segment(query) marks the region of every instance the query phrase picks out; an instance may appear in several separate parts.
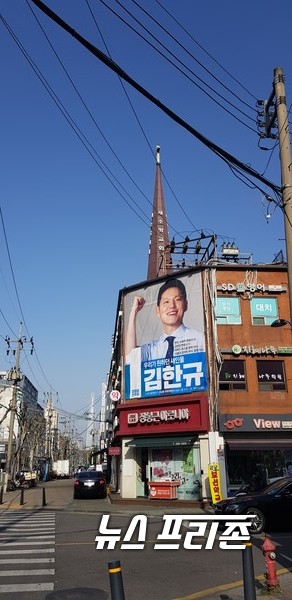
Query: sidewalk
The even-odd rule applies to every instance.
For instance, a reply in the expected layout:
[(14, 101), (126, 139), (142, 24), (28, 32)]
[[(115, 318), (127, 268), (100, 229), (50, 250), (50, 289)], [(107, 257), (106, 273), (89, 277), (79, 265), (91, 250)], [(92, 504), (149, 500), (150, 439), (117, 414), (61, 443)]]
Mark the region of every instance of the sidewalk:
[(72, 486), (73, 488), (72, 480), (68, 480), (68, 485), (65, 486), (59, 485), (65, 482), (57, 481), (50, 481), (45, 483), (41, 482), (36, 487), (24, 489), (23, 492), (19, 489), (12, 491), (8, 491), (3, 494), (3, 501), (0, 505), (0, 510), (15, 510), (19, 509), (28, 510), (44, 508), (55, 510), (65, 509), (72, 499)]
[[(256, 598), (265, 600), (269, 599), (280, 600), (292, 600), (292, 572), (285, 569), (280, 569), (277, 571), (277, 575), (279, 582), (279, 586), (273, 591), (268, 591), (267, 589), (264, 575), (255, 578), (255, 588)], [(196, 593), (183, 600), (197, 600), (201, 599), (208, 600), (252, 600), (252, 599), (243, 588), (243, 581), (239, 582), (235, 582), (211, 589)]]
[(125, 500), (121, 499), (119, 494), (111, 494), (105, 499), (99, 499), (94, 502), (91, 499), (73, 500), (73, 479), (66, 480), (54, 480), (43, 483), (41, 481), (35, 488), (24, 489), (22, 497), (19, 489), (12, 492), (7, 492), (3, 494), (3, 502), (0, 506), (0, 510), (11, 509), (15, 510), (22, 509), (26, 510), (33, 509), (41, 509), (75, 511), (120, 514), (128, 515), (141, 514), (146, 514), (150, 516), (160, 516), (168, 512), (175, 514), (200, 514), (208, 512), (208, 506), (203, 508), (204, 504), (202, 503), (167, 501), (144, 499), (130, 499)]
[[(196, 506), (192, 503), (186, 506), (162, 502), (148, 500), (142, 501), (121, 500), (118, 495), (110, 495), (106, 499), (90, 500), (73, 500), (73, 479), (64, 481), (60, 480), (56, 481), (42, 482), (34, 488), (24, 490), (23, 497), (23, 504), (21, 504), (21, 490), (3, 493), (3, 501), (0, 505), (0, 514), (7, 510), (66, 510), (66, 512), (93, 512), (99, 514), (119, 514), (129, 516), (140, 514), (146, 514), (150, 516), (162, 516), (166, 514), (209, 514), (212, 508)], [(243, 581), (235, 581), (231, 583), (194, 593), (180, 600), (254, 600), (247, 596), (243, 586)], [(264, 575), (255, 578), (255, 588), (257, 600), (265, 599), (284, 600), (292, 600), (292, 570), (278, 569), (277, 574), (279, 581), (279, 587), (273, 592), (269, 592), (266, 587)]]

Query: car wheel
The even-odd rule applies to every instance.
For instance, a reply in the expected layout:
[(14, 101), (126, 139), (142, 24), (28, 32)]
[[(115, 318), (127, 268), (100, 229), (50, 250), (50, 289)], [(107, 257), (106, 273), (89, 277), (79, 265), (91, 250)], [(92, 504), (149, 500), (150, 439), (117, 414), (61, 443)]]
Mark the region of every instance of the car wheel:
[(75, 499), (79, 499), (80, 497), (78, 494), (74, 493), (73, 498)]
[(246, 514), (253, 515), (255, 516), (252, 520), (252, 524), (250, 528), (250, 532), (254, 534), (259, 534), (264, 530), (265, 524), (265, 518), (262, 512), (257, 508), (249, 508), (246, 510)]

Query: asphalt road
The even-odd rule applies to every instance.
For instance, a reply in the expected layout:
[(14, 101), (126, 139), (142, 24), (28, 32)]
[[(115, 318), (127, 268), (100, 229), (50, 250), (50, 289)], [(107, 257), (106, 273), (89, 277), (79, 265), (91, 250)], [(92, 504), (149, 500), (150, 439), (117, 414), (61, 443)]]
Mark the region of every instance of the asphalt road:
[[(59, 577), (55, 589), (64, 589), (70, 579), (73, 588), (89, 586), (103, 592), (110, 592), (110, 580), (108, 570), (109, 562), (119, 560), (121, 565), (125, 600), (188, 600), (204, 590), (242, 580), (242, 550), (221, 550), (216, 540), (212, 550), (205, 550), (206, 538), (200, 537), (196, 541), (203, 546), (200, 550), (185, 550), (182, 544), (178, 550), (154, 550), (154, 545), (157, 541), (157, 536), (163, 529), (163, 517), (148, 517), (147, 541), (143, 550), (120, 550), (121, 543), (117, 543), (114, 550), (96, 550), (95, 536), (98, 532), (101, 516), (80, 514), (71, 515), (67, 512), (62, 518), (62, 522), (57, 522), (56, 553)], [(265, 565), (261, 549), (264, 536), (258, 536), (253, 542), (253, 557), (255, 576), (265, 573)], [(278, 561), (284, 566), (291, 565), (291, 534), (280, 535), (281, 552), (278, 551)], [(111, 529), (121, 529), (124, 537), (132, 518), (121, 515), (111, 515), (109, 522)], [(183, 528), (183, 537), (187, 530)]]
[[(73, 500), (70, 492), (72, 481), (53, 483), (58, 497), (68, 495), (66, 507), (62, 509), (43, 508), (2, 510), (0, 529), (0, 597), (3, 592), (5, 600), (80, 600), (111, 600), (111, 582), (117, 583), (109, 574), (109, 565), (114, 561), (120, 561), (124, 595), (112, 600), (196, 600), (208, 589), (208, 598), (220, 598), (215, 589), (242, 580), (242, 550), (220, 550), (217, 535), (212, 550), (205, 548), (207, 539), (203, 536), (196, 538), (196, 542), (202, 549), (186, 550), (183, 546), (189, 523), (183, 522), (181, 543), (178, 550), (168, 549), (154, 549), (154, 545), (159, 541), (158, 535), (163, 531), (163, 514), (146, 516), (147, 534), (143, 550), (120, 549), (132, 520), (127, 507), (116, 509), (112, 506), (108, 524), (111, 534), (113, 529), (121, 530), (120, 541), (113, 544), (115, 549), (108, 549), (107, 543), (103, 549), (96, 549), (96, 536), (100, 534), (99, 527), (103, 515), (108, 513), (109, 504), (103, 500)], [(277, 568), (291, 568), (291, 557), (292, 537), (291, 533), (273, 534), (273, 540), (277, 545)], [(255, 577), (265, 573), (265, 564), (261, 549), (264, 536), (257, 536), (252, 539)], [(137, 540), (137, 528), (130, 541)], [(140, 507), (139, 511), (142, 515), (146, 511)], [(33, 586), (30, 592), (27, 586)]]
[[(37, 579), (40, 586), (44, 580), (44, 575), (35, 577), (35, 572), (41, 565), (33, 563), (32, 565), (0, 565), (1, 586), (17, 582), (19, 589), (5, 592), (5, 600), (32, 600), (80, 600), (92, 598), (96, 600), (106, 600), (111, 598), (109, 564), (113, 561), (120, 560), (125, 600), (189, 600), (204, 590), (242, 580), (242, 551), (227, 551), (220, 550), (216, 541), (212, 550), (204, 550), (205, 538), (198, 538), (197, 542), (203, 545), (202, 550), (186, 550), (182, 547), (178, 550), (154, 550), (153, 546), (162, 530), (162, 517), (149, 517), (147, 539), (144, 550), (120, 550), (121, 543), (117, 543), (114, 550), (103, 549), (97, 551), (95, 538), (99, 531), (101, 515), (88, 512), (55, 512), (54, 566), (54, 576), (45, 576), (45, 581), (53, 581), (53, 589), (28, 592), (24, 586)], [(260, 548), (263, 540), (261, 536), (254, 541), (253, 552), (255, 575), (261, 574), (265, 571), (263, 558)], [(291, 535), (281, 535), (281, 552), (278, 551), (278, 560), (284, 565), (288, 563), (288, 558), (291, 554)], [(111, 515), (109, 523), (111, 528), (120, 528), (124, 537), (132, 517), (120, 515)], [(33, 556), (41, 557), (43, 552), (48, 549), (47, 534), (51, 532), (46, 528), (38, 553)], [(21, 568), (21, 573), (12, 579), (10, 575), (2, 575), (1, 571), (5, 568), (5, 572)], [(18, 513), (18, 524), (28, 524), (27, 512)], [(23, 549), (23, 531), (22, 536), (18, 535), (19, 546), (13, 547), (13, 558), (17, 547)], [(11, 517), (6, 513), (9, 524), (11, 527)], [(33, 531), (34, 540), (38, 532)], [(24, 568), (29, 570), (24, 575)]]

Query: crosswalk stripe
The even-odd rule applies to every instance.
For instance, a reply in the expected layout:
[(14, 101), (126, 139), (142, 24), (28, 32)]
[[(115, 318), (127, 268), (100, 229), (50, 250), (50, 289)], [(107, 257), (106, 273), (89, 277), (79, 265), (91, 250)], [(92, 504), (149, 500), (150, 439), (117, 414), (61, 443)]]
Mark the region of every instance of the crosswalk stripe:
[[(36, 541), (28, 542), (20, 542), (22, 541), (16, 542), (9, 542), (9, 546), (20, 546), (39, 545), (39, 540), (34, 540)], [(51, 546), (52, 542), (53, 541), (42, 541), (42, 544), (46, 545), (50, 544)], [(0, 542), (0, 546), (7, 546), (7, 542)]]
[(16, 570), (8, 571), (0, 571), (0, 577), (8, 577), (13, 576), (11, 577), (24, 576), (28, 576), (35, 575), (33, 576), (48, 575), (53, 575), (54, 573), (54, 569), (45, 569), (25, 570), (20, 570), (14, 569)]
[(52, 558), (48, 558), (44, 557), (45, 558), (12, 558), (0, 559), (0, 564), (30, 564), (49, 563), (54, 563), (56, 559)]
[[(0, 583), (0, 595), (10, 593), (16, 598), (16, 593), (20, 596), (26, 592), (49, 591), (54, 590), (55, 560), (54, 554), (55, 550), (55, 514), (51, 512), (48, 518), (44, 518), (43, 515), (32, 515), (32, 513), (13, 513), (0, 514)], [(13, 577), (13, 583), (6, 582)]]
[(12, 584), (0, 585), (0, 593), (21, 593), (37, 591), (50, 591), (54, 589), (54, 583), (43, 583), (39, 583), (19, 584)]
[(43, 524), (45, 525), (33, 525), (33, 523), (30, 525), (26, 523), (24, 525), (18, 524), (20, 525), (12, 525), (11, 527), (7, 527), (5, 531), (22, 531), (25, 529), (33, 529), (33, 531), (42, 531), (42, 530), (46, 531), (48, 529), (54, 529), (54, 523), (53, 523), (49, 525)]
[(48, 516), (50, 517), (45, 517), (36, 515), (33, 518), (31, 515), (27, 516), (21, 512), (19, 512), (16, 514), (11, 515), (11, 513), (6, 513), (5, 515), (0, 511), (0, 521), (3, 520), (10, 522), (14, 522), (18, 521), (19, 523), (24, 522), (32, 523), (34, 522), (38, 523), (39, 522), (50, 522), (54, 521), (54, 515)]
[(0, 550), (0, 555), (4, 555), (13, 554), (13, 555), (18, 554), (31, 554), (36, 553), (40, 554), (47, 553), (55, 553), (55, 548), (48, 548), (34, 549), (30, 548), (32, 549), (24, 549), (16, 550), (18, 549), (8, 550)]
[(17, 539), (21, 542), (21, 540), (36, 540), (39, 541), (46, 539), (55, 539), (55, 535), (32, 535), (28, 536), (28, 535), (21, 536), (21, 539), (20, 541), (19, 534), (12, 535), (14, 534), (5, 535), (7, 534), (0, 534), (0, 538), (2, 541), (5, 540), (10, 540)]
[(36, 515), (32, 518), (31, 514), (20, 512), (13, 513), (9, 512), (4, 512), (0, 510), (0, 522), (7, 522), (11, 523), (12, 522), (37, 523), (45, 523), (54, 521), (54, 513), (45, 516), (41, 515)]
[[(40, 524), (31, 524), (27, 523), (20, 525), (18, 521), (17, 523), (10, 523), (6, 525), (5, 529), (15, 529), (18, 531), (22, 531), (26, 529), (39, 530), (51, 529), (55, 527), (55, 523), (52, 522)], [(3, 529), (3, 522), (0, 522), (0, 529)]]

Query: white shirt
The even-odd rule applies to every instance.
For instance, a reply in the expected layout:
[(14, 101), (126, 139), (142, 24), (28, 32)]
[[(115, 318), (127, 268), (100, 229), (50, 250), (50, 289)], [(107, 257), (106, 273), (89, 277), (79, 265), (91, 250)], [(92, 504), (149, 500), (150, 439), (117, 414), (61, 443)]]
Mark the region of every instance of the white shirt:
[[(171, 334), (174, 338), (174, 349), (173, 356), (206, 351), (205, 350), (205, 338), (204, 333), (188, 328), (183, 324)], [(144, 361), (161, 358), (165, 357), (168, 347), (168, 343), (166, 339), (169, 335), (163, 332), (159, 339), (152, 341), (141, 346), (141, 360)]]

